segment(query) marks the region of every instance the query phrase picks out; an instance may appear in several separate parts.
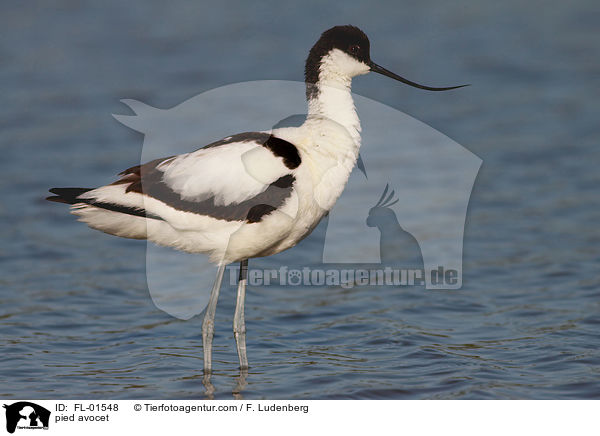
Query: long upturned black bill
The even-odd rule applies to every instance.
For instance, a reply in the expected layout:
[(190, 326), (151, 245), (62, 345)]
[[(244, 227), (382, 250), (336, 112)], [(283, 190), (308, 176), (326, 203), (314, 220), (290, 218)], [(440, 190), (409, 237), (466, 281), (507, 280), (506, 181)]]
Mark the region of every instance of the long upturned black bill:
[(468, 84), (456, 86), (448, 87), (431, 87), (419, 84), (406, 79), (378, 65), (371, 61), (369, 65), (371, 70), (372, 71), (386, 76), (402, 82), (409, 85), (420, 89), (432, 91), (443, 91), (455, 89), (467, 86), (469, 86)]

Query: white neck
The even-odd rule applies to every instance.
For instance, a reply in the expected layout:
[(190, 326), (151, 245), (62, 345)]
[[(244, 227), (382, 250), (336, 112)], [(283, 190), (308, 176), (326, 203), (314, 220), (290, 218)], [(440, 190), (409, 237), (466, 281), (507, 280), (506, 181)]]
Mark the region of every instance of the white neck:
[(357, 148), (360, 147), (361, 139), (360, 133), (361, 129), (360, 121), (355, 108), (351, 91), (351, 78), (345, 76), (333, 74), (321, 74), (320, 81), (311, 86), (317, 87), (308, 102), (308, 114), (309, 118), (326, 118), (334, 121), (344, 127), (353, 139)]

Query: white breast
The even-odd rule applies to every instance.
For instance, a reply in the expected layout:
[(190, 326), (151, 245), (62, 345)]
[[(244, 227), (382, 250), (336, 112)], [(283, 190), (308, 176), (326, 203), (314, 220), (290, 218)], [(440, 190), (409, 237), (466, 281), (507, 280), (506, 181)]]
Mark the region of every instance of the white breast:
[(273, 132), (277, 136), (292, 143), (298, 148), (302, 161), (301, 165), (293, 172), (296, 179), (295, 188), (298, 214), (288, 223), (291, 227), (288, 236), (278, 244), (275, 253), (295, 245), (312, 231), (323, 217), (334, 205), (344, 188), (358, 157), (359, 145), (345, 127), (336, 122), (326, 118), (310, 116), (306, 122), (298, 128), (279, 129)]

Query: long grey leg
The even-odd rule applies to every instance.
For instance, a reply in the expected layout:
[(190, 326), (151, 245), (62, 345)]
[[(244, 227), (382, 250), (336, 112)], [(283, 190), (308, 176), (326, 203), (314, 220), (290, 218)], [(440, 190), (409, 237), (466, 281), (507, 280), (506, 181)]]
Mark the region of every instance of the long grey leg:
[(217, 303), (225, 268), (225, 265), (219, 265), (216, 279), (211, 292), (209, 302), (206, 311), (202, 326), (204, 361), (204, 373), (210, 373), (212, 368), (212, 343), (214, 332), (214, 322)]
[(240, 262), (240, 271), (236, 306), (233, 324), (233, 330), (237, 348), (240, 364), (240, 369), (245, 371), (248, 367), (248, 363), (246, 349), (246, 333), (244, 313), (245, 298), (245, 294), (247, 278), (248, 261), (247, 259)]

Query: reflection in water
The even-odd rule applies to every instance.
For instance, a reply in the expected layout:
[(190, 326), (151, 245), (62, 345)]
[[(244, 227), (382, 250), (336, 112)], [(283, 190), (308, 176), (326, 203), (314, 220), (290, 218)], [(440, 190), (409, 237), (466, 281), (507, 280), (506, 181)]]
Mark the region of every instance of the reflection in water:
[(233, 395), (234, 399), (243, 399), (242, 391), (246, 388), (247, 384), (246, 380), (248, 375), (248, 370), (246, 369), (242, 369), (244, 370), (240, 370), (240, 372), (237, 378), (236, 379), (236, 385), (233, 391)]
[(207, 399), (211, 399), (210, 400), (214, 399), (214, 395), (215, 389), (214, 385), (211, 382), (211, 372), (206, 372), (204, 373), (203, 378), (203, 384), (205, 388), (205, 392)]
[[(248, 369), (239, 370), (239, 374), (235, 377), (236, 382), (235, 386), (231, 392), (234, 399), (243, 399), (243, 391), (247, 386)], [(213, 400), (215, 399), (216, 388), (211, 381), (212, 372), (205, 372), (202, 380), (205, 390), (206, 399)]]

